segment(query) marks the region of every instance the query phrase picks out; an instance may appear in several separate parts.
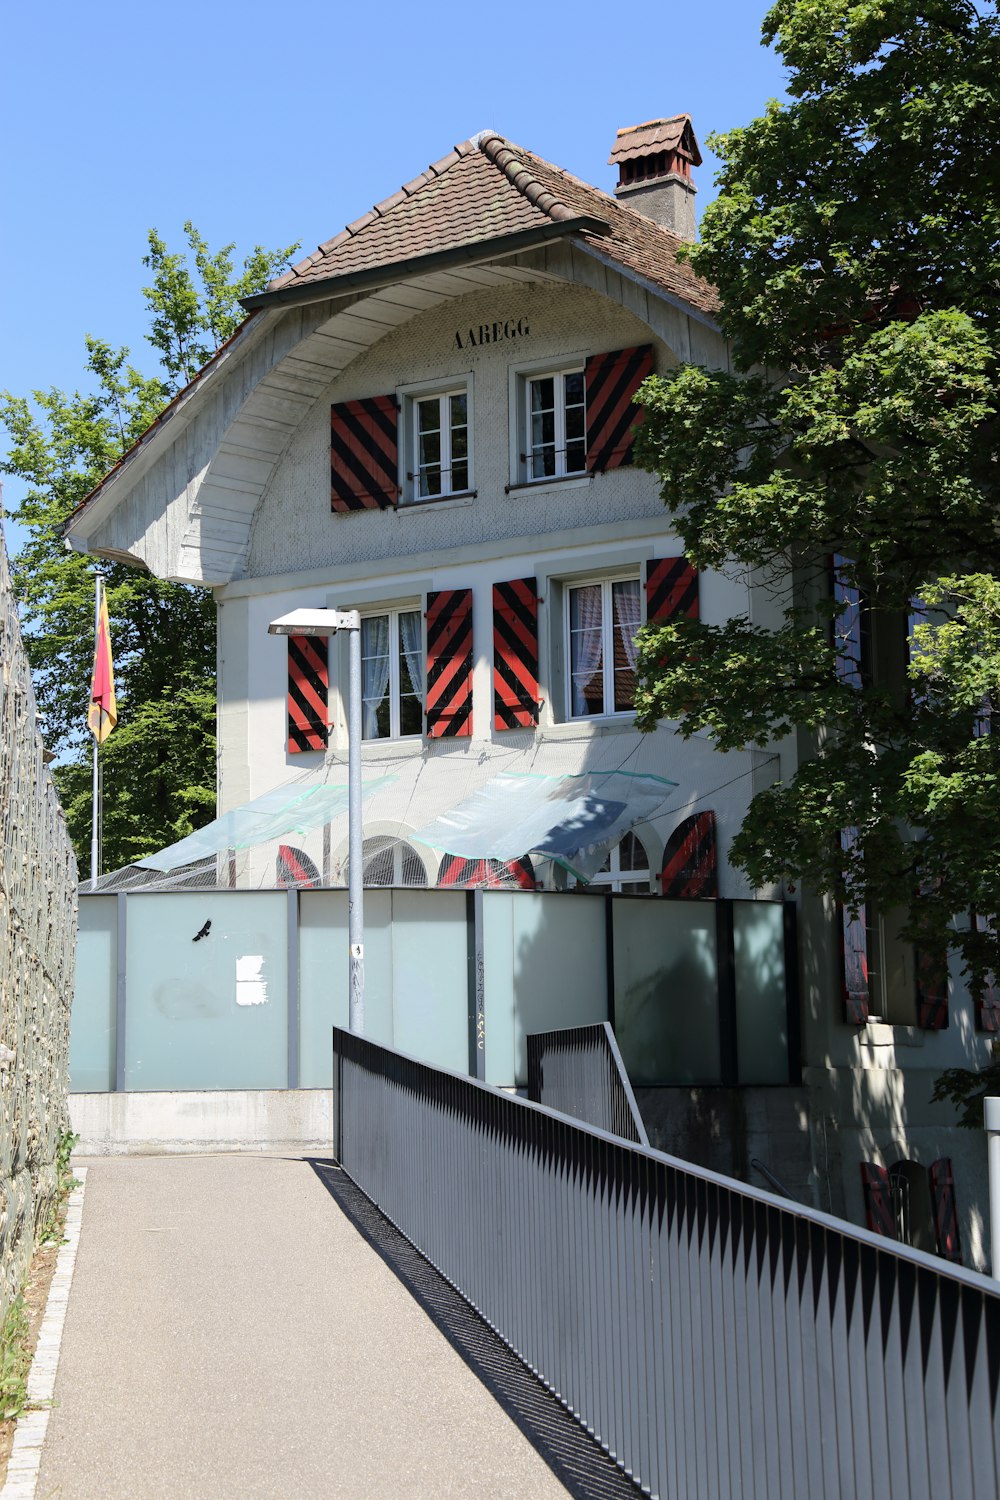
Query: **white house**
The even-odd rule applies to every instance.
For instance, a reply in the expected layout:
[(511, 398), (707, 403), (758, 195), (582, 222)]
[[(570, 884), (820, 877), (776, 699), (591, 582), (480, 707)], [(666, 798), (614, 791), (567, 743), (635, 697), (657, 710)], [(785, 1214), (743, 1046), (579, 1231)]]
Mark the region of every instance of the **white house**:
[[(775, 600), (743, 572), (693, 573), (659, 497), (656, 479), (630, 464), (634, 392), (644, 376), (686, 360), (726, 368), (713, 291), (677, 256), (681, 240), (695, 236), (692, 171), (701, 155), (686, 115), (619, 131), (610, 158), (620, 178), (609, 195), (488, 130), (461, 144), (247, 302), (248, 319), (76, 512), (67, 530), (69, 546), (213, 590), (219, 609), (219, 810), (223, 813), (295, 778), (321, 782), (347, 758), (345, 646), (268, 636), (268, 622), (302, 604), (362, 612), (364, 766), (393, 778), (366, 806), (366, 879), (388, 885), (565, 884), (558, 863), (466, 861), (409, 836), (503, 772), (555, 776), (612, 771), (671, 781), (658, 808), (612, 849), (596, 884), (662, 898), (785, 898), (799, 907), (802, 1088), (718, 1099), (702, 1090), (672, 1091), (664, 1137), (725, 1168), (731, 1134), (747, 1132), (778, 1169), (794, 1136), (807, 1155), (818, 1204), (879, 1223), (890, 1164), (907, 1160), (916, 1218), (935, 1219), (937, 1246), (953, 1253), (956, 1191), (966, 1263), (983, 1261), (982, 1144), (953, 1129), (951, 1111), (928, 1105), (932, 1079), (945, 1067), (985, 1056), (984, 1011), (954, 984), (941, 1005), (922, 1004), (911, 969), (912, 1004), (889, 1017), (876, 985), (845, 984), (842, 954), (858, 937), (831, 906), (777, 891), (753, 892), (725, 856), (755, 790), (796, 769), (794, 737), (761, 751), (719, 756), (706, 740), (677, 738), (669, 724), (644, 737), (632, 725), (634, 630), (641, 622), (685, 612), (720, 622), (736, 612), (765, 623), (774, 618)], [(333, 828), (284, 853), (302, 876), (343, 884), (347, 840)], [(249, 884), (280, 884), (295, 874), (268, 857), (238, 874)]]

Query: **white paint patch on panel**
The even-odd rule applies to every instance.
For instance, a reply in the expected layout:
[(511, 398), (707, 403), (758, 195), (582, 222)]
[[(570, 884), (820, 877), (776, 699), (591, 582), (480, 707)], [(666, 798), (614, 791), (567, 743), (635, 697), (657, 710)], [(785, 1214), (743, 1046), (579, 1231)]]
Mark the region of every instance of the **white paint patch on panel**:
[(260, 955), (242, 955), (236, 958), (236, 1001), (238, 1005), (245, 1006), (264, 1004), (268, 1001), (267, 984), (263, 976), (264, 957)]

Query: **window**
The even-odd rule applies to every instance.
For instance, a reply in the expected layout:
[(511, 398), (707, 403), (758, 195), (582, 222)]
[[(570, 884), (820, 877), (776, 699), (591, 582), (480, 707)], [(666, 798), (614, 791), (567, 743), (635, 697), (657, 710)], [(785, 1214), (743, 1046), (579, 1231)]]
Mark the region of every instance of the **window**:
[(407, 400), (407, 472), (403, 493), (404, 501), (412, 503), (469, 492), (471, 485), (471, 463), (468, 390), (465, 386), (443, 392), (411, 395)]
[(425, 866), (418, 852), (406, 841), (387, 837), (375, 837), (363, 841), (363, 883), (367, 886), (390, 887), (396, 886), (425, 887), (428, 883)]
[(589, 884), (578, 883), (572, 875), (567, 880), (568, 887), (601, 893), (610, 889), (613, 893), (648, 894), (653, 892), (648, 854), (640, 839), (630, 830), (609, 852), (601, 868), (593, 877)]
[(566, 618), (565, 625), (569, 665), (569, 698), (567, 713), (570, 718), (589, 717), (630, 711), (634, 705), (637, 650), (634, 637), (641, 624), (639, 579), (622, 579), (587, 583), (566, 588)]
[(423, 726), (424, 669), (422, 615), (420, 610), (395, 611), (363, 617), (361, 623), (362, 685), (362, 739), (369, 740), (421, 735)]
[(525, 477), (529, 481), (586, 472), (585, 376), (583, 368), (527, 377), (524, 382), (525, 406)]

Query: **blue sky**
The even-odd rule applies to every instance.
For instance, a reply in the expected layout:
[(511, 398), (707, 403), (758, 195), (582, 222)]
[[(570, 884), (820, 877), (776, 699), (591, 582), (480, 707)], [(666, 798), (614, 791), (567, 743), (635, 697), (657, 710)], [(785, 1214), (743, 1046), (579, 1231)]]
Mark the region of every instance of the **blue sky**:
[[(235, 239), (238, 252), (301, 241), (307, 252), (471, 134), (487, 125), (609, 191), (615, 178), (606, 161), (617, 127), (687, 110), (700, 137), (746, 122), (783, 91), (779, 59), (758, 45), (765, 5), (757, 0), (701, 0), (699, 7), (625, 7), (585, 0), (560, 7), (516, 0), (494, 7), (452, 3), (355, 5), (300, 0), (294, 5), (181, 0), (159, 9), (113, 0), (89, 7), (57, 0), (47, 7), (14, 7), (5, 23), (6, 79), (0, 114), (6, 161), (0, 256), (0, 386), (24, 395), (38, 387), (79, 385), (87, 332), (132, 348), (134, 361), (152, 373), (154, 352), (144, 343), (143, 256), (150, 226), (179, 250), (184, 220), (192, 219), (214, 248)], [(699, 208), (712, 196), (713, 160), (709, 155), (698, 176)], [(5, 481), (6, 506), (17, 504), (18, 487)]]

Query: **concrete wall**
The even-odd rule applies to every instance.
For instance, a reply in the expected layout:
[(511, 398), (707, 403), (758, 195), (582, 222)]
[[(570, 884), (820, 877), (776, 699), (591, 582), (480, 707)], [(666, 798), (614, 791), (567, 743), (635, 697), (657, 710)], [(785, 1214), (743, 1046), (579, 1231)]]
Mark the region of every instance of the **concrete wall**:
[(73, 991), (76, 924), (76, 862), (35, 723), (35, 702), (12, 594), (3, 541), (0, 534), (0, 1311), (17, 1291), (31, 1255), (35, 1229), (52, 1200), (56, 1177), (55, 1162), (58, 1133), (65, 1127), (70, 1005)]

